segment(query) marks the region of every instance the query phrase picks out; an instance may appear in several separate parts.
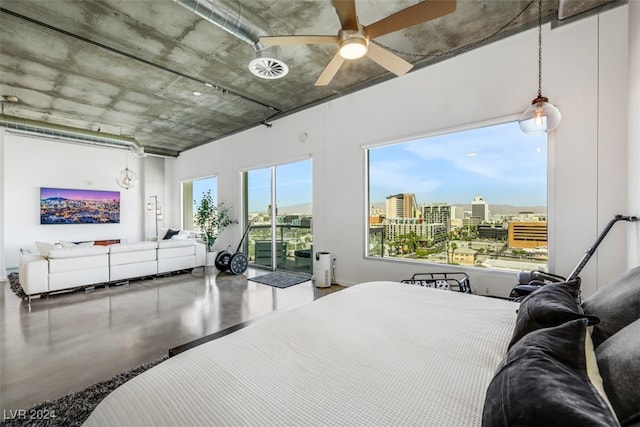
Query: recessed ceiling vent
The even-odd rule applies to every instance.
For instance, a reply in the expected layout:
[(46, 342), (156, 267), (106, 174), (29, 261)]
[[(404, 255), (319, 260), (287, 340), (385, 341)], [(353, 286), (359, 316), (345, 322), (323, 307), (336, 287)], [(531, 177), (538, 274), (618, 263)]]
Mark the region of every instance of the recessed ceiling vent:
[(266, 57), (260, 57), (253, 60), (249, 64), (249, 71), (256, 76), (265, 79), (277, 79), (285, 76), (289, 70), (288, 66), (283, 62), (277, 59)]

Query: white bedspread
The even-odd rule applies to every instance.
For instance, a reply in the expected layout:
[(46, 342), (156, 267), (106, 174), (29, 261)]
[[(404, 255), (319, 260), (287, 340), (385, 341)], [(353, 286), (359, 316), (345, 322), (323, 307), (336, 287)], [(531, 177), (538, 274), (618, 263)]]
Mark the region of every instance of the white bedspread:
[(387, 425), (480, 426), (485, 391), (506, 350), (515, 324), (517, 304), (502, 300), (389, 282), (372, 282), (354, 286), (322, 298), (308, 305), (284, 312), (277, 312), (239, 331), (177, 355), (129, 381), (108, 396), (86, 421), (85, 426), (297, 426), (316, 425), (355, 426)]

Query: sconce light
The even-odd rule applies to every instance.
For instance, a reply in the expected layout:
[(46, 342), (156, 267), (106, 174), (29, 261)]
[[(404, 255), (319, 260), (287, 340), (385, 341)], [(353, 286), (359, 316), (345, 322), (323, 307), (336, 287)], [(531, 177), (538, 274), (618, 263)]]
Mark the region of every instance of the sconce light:
[(537, 97), (532, 101), (531, 105), (523, 114), (519, 120), (519, 125), (522, 131), (527, 134), (537, 134), (551, 131), (559, 125), (561, 120), (561, 114), (557, 107), (550, 103), (548, 99), (542, 95), (541, 89), (542, 73), (542, 0), (538, 0), (538, 90)]
[(162, 221), (162, 210), (160, 204), (158, 200), (158, 196), (154, 195), (155, 196), (149, 196), (149, 200), (147, 204), (147, 211), (155, 211), (155, 231), (157, 237), (158, 235), (158, 222)]

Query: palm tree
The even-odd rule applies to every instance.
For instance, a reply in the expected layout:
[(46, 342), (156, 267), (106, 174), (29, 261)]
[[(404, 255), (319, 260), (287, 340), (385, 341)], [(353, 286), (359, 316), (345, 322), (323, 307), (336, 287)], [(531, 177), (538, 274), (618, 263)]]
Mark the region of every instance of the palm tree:
[(451, 253), (449, 261), (449, 263), (453, 263), (453, 258), (455, 250), (459, 247), (458, 246), (455, 242), (451, 242), (450, 241), (449, 246), (451, 250)]

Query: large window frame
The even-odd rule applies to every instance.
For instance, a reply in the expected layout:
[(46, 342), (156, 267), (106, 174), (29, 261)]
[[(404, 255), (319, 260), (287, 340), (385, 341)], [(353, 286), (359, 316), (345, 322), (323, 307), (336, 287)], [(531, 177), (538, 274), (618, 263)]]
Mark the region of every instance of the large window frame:
[[(517, 141), (501, 142), (497, 145), (522, 142), (533, 145), (540, 144), (536, 153), (544, 156), (536, 159), (539, 164), (542, 158), (544, 167), (536, 177), (538, 179), (543, 178), (544, 206), (544, 212), (537, 212), (536, 220), (544, 220), (546, 237), (544, 244), (540, 243), (535, 249), (537, 253), (534, 258), (531, 251), (523, 252), (523, 257), (531, 257), (532, 264), (528, 264), (523, 260), (523, 266), (517, 267), (500, 265), (501, 252), (496, 251), (495, 262), (489, 262), (478, 265), (476, 255), (472, 255), (468, 264), (459, 263), (459, 254), (450, 251), (450, 246), (447, 247), (444, 262), (426, 258), (417, 258), (417, 250), (412, 251), (415, 256), (408, 258), (400, 256), (390, 256), (384, 251), (389, 249), (388, 242), (383, 241), (390, 233), (389, 229), (404, 227), (403, 221), (410, 224), (413, 220), (399, 221), (399, 225), (390, 225), (389, 221), (383, 225), (378, 222), (376, 231), (372, 226), (374, 221), (386, 221), (387, 206), (381, 219), (372, 214), (372, 209), (379, 200), (372, 200), (377, 190), (372, 182), (372, 175), (377, 173), (376, 166), (371, 164), (371, 153), (376, 150), (381, 149), (380, 153), (387, 147), (400, 147), (412, 144), (421, 144), (426, 145), (434, 141), (440, 142), (449, 139), (459, 139), (472, 134), (476, 131), (483, 132), (489, 130), (508, 127), (517, 128), (517, 117), (513, 116), (490, 121), (441, 130), (437, 132), (415, 136), (399, 140), (382, 142), (363, 146), (365, 204), (364, 209), (365, 218), (364, 243), (363, 251), (365, 259), (424, 264), (428, 266), (443, 269), (443, 266), (459, 265), (465, 268), (477, 268), (489, 271), (503, 271), (526, 270), (533, 266), (545, 270), (553, 267), (552, 257), (550, 252), (552, 245), (552, 238), (549, 233), (553, 226), (549, 220), (550, 202), (553, 198), (552, 178), (553, 162), (551, 154), (553, 141), (552, 135), (546, 134), (532, 136), (523, 134), (518, 130), (510, 129)], [(477, 247), (477, 243), (473, 238), (468, 243), (469, 249)], [(448, 246), (452, 229), (450, 225), (447, 229), (447, 244)], [(417, 200), (421, 208), (429, 203), (424, 200)], [(404, 206), (404, 210), (416, 202), (410, 200)], [(473, 229), (471, 219), (468, 220), (469, 230)], [(376, 240), (379, 245), (377, 254), (374, 247)], [(436, 205), (436, 200), (429, 200), (432, 204)], [(489, 231), (483, 226), (483, 233)], [(441, 199), (437, 202), (450, 202)], [(527, 220), (526, 216), (517, 219)], [(409, 224), (408, 228), (418, 226)], [(405, 194), (412, 194), (409, 189)], [(508, 244), (509, 235), (505, 236)], [(514, 248), (509, 254), (516, 252)], [(539, 263), (543, 258), (545, 263)], [(434, 150), (441, 148), (436, 146)], [(389, 196), (395, 196), (390, 192)]]

